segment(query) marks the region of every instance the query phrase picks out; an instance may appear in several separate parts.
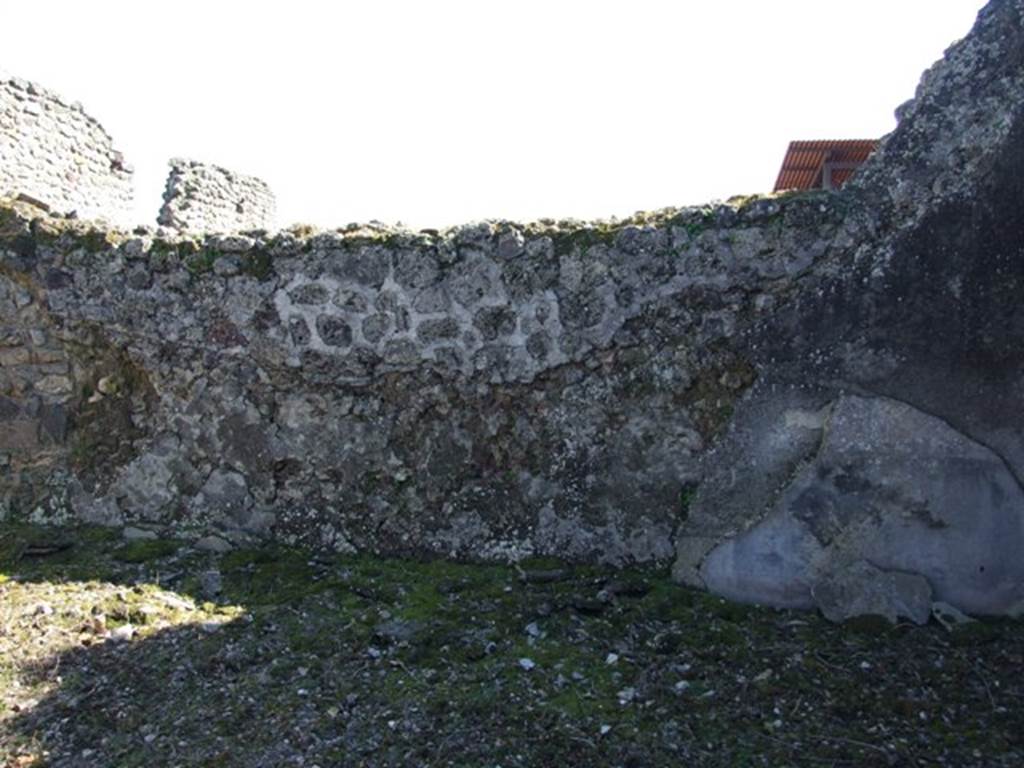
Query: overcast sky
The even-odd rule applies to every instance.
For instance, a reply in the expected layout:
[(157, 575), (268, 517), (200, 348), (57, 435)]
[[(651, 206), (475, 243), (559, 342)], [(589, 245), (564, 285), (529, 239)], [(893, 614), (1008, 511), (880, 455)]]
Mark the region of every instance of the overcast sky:
[(139, 222), (153, 222), (170, 156), (192, 157), (263, 177), (277, 194), (280, 225), (301, 222), (330, 226), (373, 219), (425, 227), (449, 225), (482, 218), (605, 217), (771, 189), (789, 139), (877, 137), (893, 129), (893, 109), (912, 95), (921, 72), (969, 30), (982, 0), (720, 0), (716, 2), (633, 0), (514, 0), (376, 0), (372, 2), (177, 0), (173, 3), (51, 0), (4, 3), (0, 67), (80, 101), (105, 127), (136, 168)]

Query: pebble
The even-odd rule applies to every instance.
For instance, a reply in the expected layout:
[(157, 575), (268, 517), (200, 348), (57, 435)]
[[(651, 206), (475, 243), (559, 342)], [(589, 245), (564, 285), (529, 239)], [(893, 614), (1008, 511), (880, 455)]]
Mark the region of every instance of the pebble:
[(126, 624), (121, 626), (117, 627), (110, 631), (109, 636), (109, 640), (116, 642), (126, 642), (132, 639), (133, 635), (135, 634), (135, 630), (133, 626), (129, 624)]
[(530, 659), (525, 657), (519, 659), (518, 664), (523, 670), (528, 671), (533, 669), (537, 665)]
[(234, 547), (230, 543), (221, 537), (210, 535), (197, 540), (192, 546), (197, 550), (223, 554), (231, 551)]

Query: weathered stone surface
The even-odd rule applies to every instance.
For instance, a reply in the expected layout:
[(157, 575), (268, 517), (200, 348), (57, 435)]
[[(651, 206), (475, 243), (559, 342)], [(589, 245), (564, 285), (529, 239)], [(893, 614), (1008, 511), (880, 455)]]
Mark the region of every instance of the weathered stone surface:
[(700, 564), (700, 580), (712, 590), (736, 599), (807, 608), (815, 603), (814, 586), (864, 559), (882, 570), (924, 575), (938, 599), (975, 613), (1006, 613), (1024, 602), (1024, 563), (1019, 548), (1024, 539), (1024, 491), (1001, 457), (937, 419), (891, 399), (844, 396), (836, 402), (822, 427), (821, 445), (783, 489), (772, 512), (759, 524), (713, 549)]
[[(204, 232), (227, 232), (264, 229), (272, 226), (276, 204), (274, 197), (267, 184), (258, 178), (235, 173), (221, 167), (188, 160), (172, 159), (163, 197), (163, 205), (158, 216), (158, 223), (179, 231)], [(218, 239), (211, 244), (220, 253), (240, 253), (252, 250), (254, 241), (247, 237), (231, 236)], [(221, 258), (214, 266), (214, 271), (223, 276), (230, 276), (238, 272), (235, 260)]]
[(82, 217), (102, 218), (119, 223), (127, 223), (132, 205), (132, 170), (101, 125), (78, 106), (35, 84), (0, 74), (0, 195), (22, 195), (26, 201), (35, 201), (52, 211), (65, 214), (73, 212)]
[(919, 575), (879, 569), (865, 561), (861, 560), (827, 574), (811, 587), (812, 596), (816, 605), (830, 621), (841, 622), (853, 617), (867, 615), (883, 616), (895, 624), (899, 618), (907, 618), (917, 624), (927, 624), (932, 612), (932, 591), (927, 579)]
[[(1024, 284), (1024, 188), (1024, 41), (1021, 2), (991, 2), (981, 13), (975, 29), (925, 75), (914, 101), (901, 108), (899, 126), (842, 196), (863, 215), (860, 232), (842, 232), (797, 281), (775, 291), (760, 317), (742, 325), (733, 342), (760, 375), (736, 407), (728, 429), (701, 461), (700, 488), (677, 537), (676, 577), (744, 600), (810, 607), (809, 586), (826, 571), (863, 558), (882, 568), (923, 574), (939, 597), (966, 611), (1010, 613), (1022, 598), (1022, 565), (1013, 555), (1024, 542), (1020, 481), (1024, 473), (1024, 416), (1017, 405), (1024, 382), (1024, 310), (1014, 297)], [(871, 421), (859, 427), (843, 415), (861, 410)], [(817, 417), (831, 411), (831, 428)]]
[[(1024, 0), (995, 0), (982, 13), (975, 31), (934, 67), (865, 172), (840, 193), (781, 195), (647, 214), (616, 222), (484, 222), (440, 232), (357, 225), (333, 232), (247, 232), (240, 237), (131, 234), (56, 219), (22, 201), (0, 206), (0, 319), (7, 362), (0, 369), (5, 470), (0, 477), (0, 511), (39, 520), (102, 519), (121, 525), (147, 522), (194, 538), (215, 535), (232, 544), (268, 537), (342, 551), (423, 552), (474, 558), (517, 558), (538, 553), (616, 563), (676, 560), (677, 578), (741, 599), (812, 607), (815, 584), (834, 584), (857, 562), (925, 581), (937, 598), (968, 612), (1007, 613), (1019, 610), (1024, 573), (1011, 554), (1023, 548), (1024, 412), (1019, 407), (1024, 378)], [(903, 579), (884, 578), (842, 599), (844, 613), (866, 604), (897, 614)]]
[[(158, 523), (197, 536), (217, 533), (231, 542), (258, 534), (334, 548), (434, 552), (472, 557), (512, 557), (548, 553), (619, 563), (668, 559), (673, 555), (672, 535), (682, 516), (681, 493), (696, 477), (698, 458), (727, 420), (728, 410), (757, 374), (726, 347), (752, 276), (744, 268), (722, 273), (721, 256), (731, 245), (707, 224), (711, 208), (657, 213), (622, 225), (485, 224), (438, 234), (371, 228), (299, 237), (292, 233), (252, 237), (250, 250), (219, 255), (220, 236), (166, 241), (110, 234), (90, 252), (88, 225), (59, 222), (30, 265), (5, 257), (13, 285), (32, 285), (58, 261), (73, 280), (53, 282), (32, 319), (3, 318), (19, 337), (45, 323), (62, 329), (49, 343), (63, 356), (72, 387), (47, 388), (69, 413), (70, 433), (41, 464), (32, 443), (13, 459), (31, 468), (28, 482), (4, 491), (22, 513), (52, 488), (54, 473), (70, 470), (84, 485), (58, 502), (77, 516), (88, 506), (112, 519)], [(841, 217), (829, 199), (780, 202), (780, 217), (814, 208), (814, 227), (792, 230), (776, 225), (759, 230), (767, 248), (803, 253), (812, 239), (832, 237)], [(599, 326), (567, 329), (562, 304), (574, 295), (563, 281), (603, 307)], [(532, 261), (522, 273), (551, 277), (513, 291), (505, 280), (498, 245), (511, 241), (525, 244), (501, 257)], [(18, 204), (9, 208), (13, 225), (27, 229), (38, 212)], [(122, 280), (129, 258), (132, 270), (146, 269), (149, 281)], [(688, 232), (676, 245), (656, 233), (663, 227)], [(27, 365), (16, 367), (31, 384), (45, 373)], [(238, 272), (215, 269), (220, 258), (238, 259)], [(20, 395), (7, 410), (27, 420)], [(376, 271), (358, 269), (367, 253)]]

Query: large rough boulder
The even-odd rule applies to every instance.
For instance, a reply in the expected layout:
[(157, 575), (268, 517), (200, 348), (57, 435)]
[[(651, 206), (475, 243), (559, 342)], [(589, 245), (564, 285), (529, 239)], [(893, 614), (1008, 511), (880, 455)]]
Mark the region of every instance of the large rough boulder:
[(545, 554), (615, 563), (672, 561), (678, 578), (742, 600), (821, 608), (836, 619), (866, 611), (921, 621), (932, 598), (968, 612), (1015, 613), (1024, 595), (1024, 515), (1020, 479), (1024, 466), (1024, 163), (1024, 0), (998, 0), (985, 7), (973, 32), (932, 69), (865, 171), (841, 192), (742, 198), (724, 204), (638, 215), (622, 223), (486, 222), (443, 232), (357, 227), (336, 231), (162, 237), (151, 231), (117, 232), (52, 217), (19, 202), (0, 205), (0, 513), (47, 522), (85, 520), (233, 542), (269, 537), (332, 549), (492, 558)]

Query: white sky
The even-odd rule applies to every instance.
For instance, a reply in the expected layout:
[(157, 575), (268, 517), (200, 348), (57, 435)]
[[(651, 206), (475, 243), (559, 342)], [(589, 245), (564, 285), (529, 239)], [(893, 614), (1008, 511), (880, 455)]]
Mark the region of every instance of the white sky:
[(170, 156), (192, 157), (263, 177), (277, 194), (280, 225), (301, 222), (330, 226), (375, 219), (421, 227), (455, 224), (482, 218), (605, 217), (771, 189), (789, 139), (877, 137), (893, 129), (893, 108), (912, 96), (921, 72), (968, 31), (983, 0), (662, 0), (532, 0), (196, 1), (47, 0), (3, 3), (0, 66), (81, 102), (107, 129), (136, 170), (139, 222), (154, 221)]

